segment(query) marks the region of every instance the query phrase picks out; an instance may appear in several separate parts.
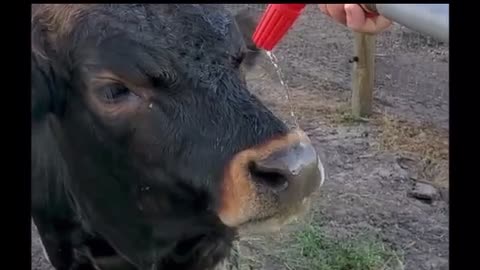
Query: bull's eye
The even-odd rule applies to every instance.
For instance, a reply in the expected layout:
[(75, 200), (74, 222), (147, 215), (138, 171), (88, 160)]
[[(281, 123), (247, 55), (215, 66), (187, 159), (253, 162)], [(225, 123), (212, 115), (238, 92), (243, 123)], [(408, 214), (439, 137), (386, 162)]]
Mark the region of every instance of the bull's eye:
[(110, 103), (115, 102), (121, 101), (131, 95), (132, 93), (127, 87), (120, 85), (111, 85), (102, 89), (102, 97), (105, 101)]
[(150, 79), (153, 86), (158, 89), (162, 89), (174, 87), (177, 83), (177, 79), (176, 74), (170, 71), (162, 71), (155, 75), (150, 75)]

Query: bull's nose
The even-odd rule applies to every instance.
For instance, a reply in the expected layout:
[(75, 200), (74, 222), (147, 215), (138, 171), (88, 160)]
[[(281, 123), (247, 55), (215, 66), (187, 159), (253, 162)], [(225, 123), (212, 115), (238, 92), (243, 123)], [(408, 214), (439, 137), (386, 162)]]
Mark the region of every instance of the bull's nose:
[(297, 200), (310, 195), (323, 183), (325, 176), (323, 165), (313, 145), (309, 142), (303, 141), (299, 141), (292, 145), (289, 145), (272, 153), (265, 158), (258, 160), (251, 161), (249, 168), (252, 179), (262, 186), (275, 192), (288, 201), (293, 200)]

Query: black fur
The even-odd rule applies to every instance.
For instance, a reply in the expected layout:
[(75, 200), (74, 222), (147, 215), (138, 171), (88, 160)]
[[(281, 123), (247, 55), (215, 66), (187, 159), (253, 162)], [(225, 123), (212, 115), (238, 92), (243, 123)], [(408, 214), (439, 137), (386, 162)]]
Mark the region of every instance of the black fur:
[[(218, 206), (223, 171), (226, 164), (235, 153), (287, 132), (283, 123), (272, 115), (247, 89), (238, 63), (247, 51), (240, 31), (232, 16), (224, 10), (202, 5), (97, 5), (79, 17), (68, 34), (55, 36), (55, 27), (45, 24), (41, 16), (32, 19), (32, 215), (55, 269), (93, 269), (91, 257), (120, 256), (131, 269), (176, 269), (201, 270), (210, 269), (228, 255), (236, 231), (222, 224), (214, 211)], [(88, 95), (103, 93), (104, 89), (92, 89), (88, 79), (105, 69), (131, 81), (152, 80), (154, 87), (150, 108), (128, 116), (108, 117), (102, 114), (88, 102)], [(259, 52), (253, 49), (253, 56)]]

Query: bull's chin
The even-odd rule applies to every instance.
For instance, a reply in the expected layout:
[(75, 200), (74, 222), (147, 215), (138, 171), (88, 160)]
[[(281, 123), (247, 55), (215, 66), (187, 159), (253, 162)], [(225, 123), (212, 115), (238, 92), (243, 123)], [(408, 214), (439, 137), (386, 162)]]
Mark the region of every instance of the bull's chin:
[(290, 208), (283, 209), (276, 214), (271, 216), (259, 218), (252, 219), (242, 224), (237, 227), (238, 235), (241, 238), (246, 236), (250, 236), (256, 234), (268, 234), (280, 231), (284, 227), (289, 224), (297, 221), (305, 216), (308, 212), (310, 208), (311, 200), (310, 198), (305, 198), (301, 203), (288, 207)]

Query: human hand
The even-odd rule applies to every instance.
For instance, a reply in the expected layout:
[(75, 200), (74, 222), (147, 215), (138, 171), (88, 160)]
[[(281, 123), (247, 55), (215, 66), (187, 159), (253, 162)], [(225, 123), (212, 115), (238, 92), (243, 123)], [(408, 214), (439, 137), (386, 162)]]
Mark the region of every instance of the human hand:
[(354, 31), (359, 32), (372, 34), (376, 34), (383, 31), (390, 26), (392, 22), (383, 16), (379, 15), (374, 15), (368, 18), (366, 11), (358, 4), (319, 4), (320, 10), (327, 15), (331, 17), (336, 21), (348, 27)]

